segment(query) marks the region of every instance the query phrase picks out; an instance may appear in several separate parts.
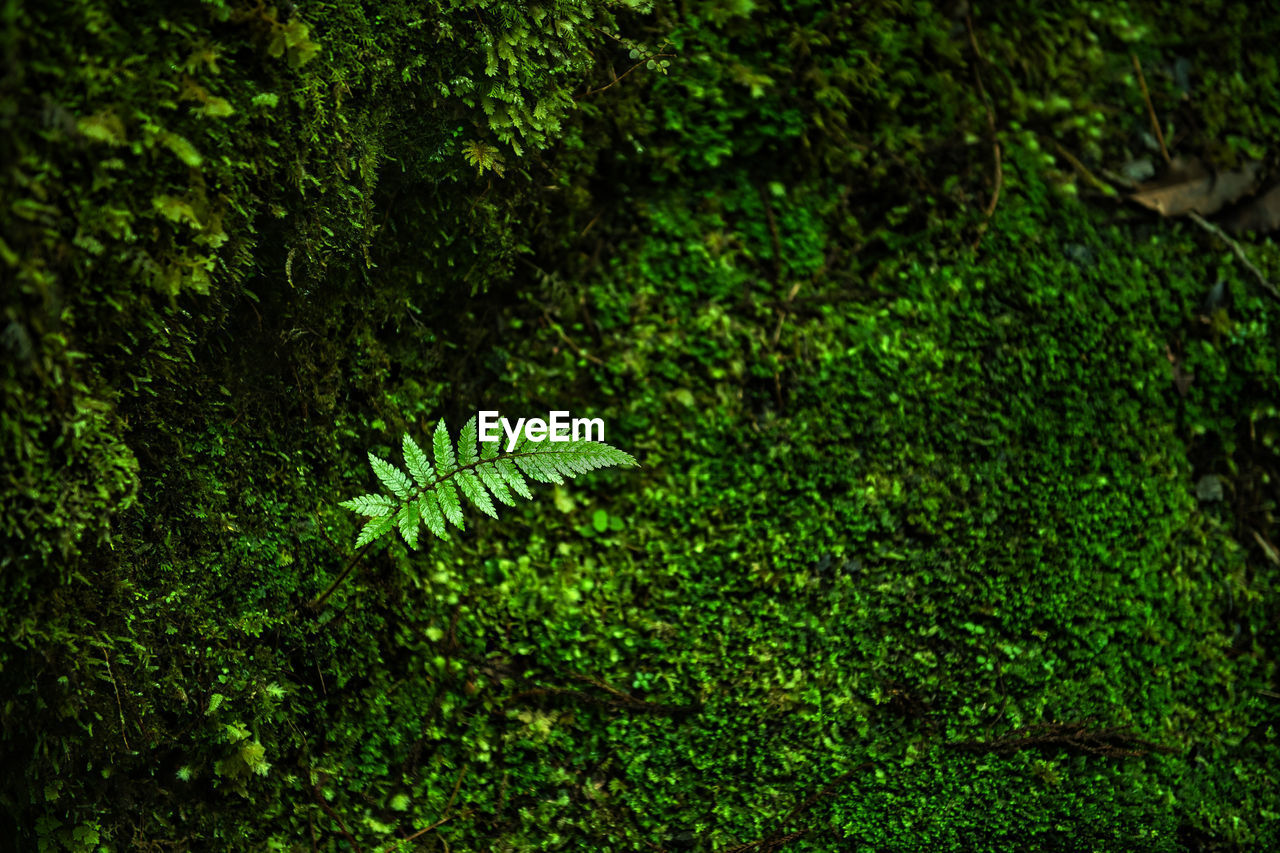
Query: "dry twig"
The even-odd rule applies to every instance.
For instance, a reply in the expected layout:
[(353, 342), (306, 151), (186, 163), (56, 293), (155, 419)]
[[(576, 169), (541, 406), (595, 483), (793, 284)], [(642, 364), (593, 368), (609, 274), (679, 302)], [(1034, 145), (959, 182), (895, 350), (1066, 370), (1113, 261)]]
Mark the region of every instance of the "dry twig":
[(323, 795), (321, 786), (328, 778), (323, 776), (321, 783), (314, 785), (312, 792), (314, 798), (322, 810), (339, 826), (341, 834), (357, 853), (363, 853), (363, 848), (351, 833), (339, 814), (328, 804)]
[(1016, 729), (1000, 737), (986, 741), (974, 740), (949, 744), (950, 748), (978, 754), (1010, 755), (1026, 749), (1037, 748), (1065, 749), (1071, 752), (1099, 755), (1107, 757), (1140, 757), (1153, 751), (1174, 752), (1171, 748), (1140, 739), (1119, 726), (1096, 729), (1089, 728), (1092, 718), (1073, 723), (1037, 724)]
[(1221, 239), (1226, 243), (1241, 262), (1257, 279), (1264, 288), (1276, 299), (1280, 299), (1280, 292), (1249, 259), (1240, 244), (1224, 232), (1216, 225), (1207, 221), (1200, 214), (1190, 211), (1187, 216), (1202, 228)]
[(1114, 188), (1102, 181), (1077, 158), (1057, 141), (1053, 139), (1053, 145), (1056, 151), (1069, 162), (1076, 171), (1092, 186), (1108, 196), (1115, 196), (1116, 192)]
[(1166, 165), (1171, 165), (1171, 158), (1166, 147), (1161, 127), (1150, 96), (1142, 69), (1136, 54), (1131, 54), (1131, 58), (1140, 86), (1148, 112), (1149, 117), (1157, 139), (1162, 155)]
[[(994, 167), (994, 185), (992, 195), (984, 210), (985, 219), (990, 220), (997, 206), (1001, 194), (1003, 179), (1002, 154), (998, 139), (993, 108), (983, 82), (980, 68), (975, 66), (974, 71), (975, 81), (984, 105), (991, 142)], [(985, 58), (978, 45), (970, 14), (966, 12), (965, 16), (970, 44), (979, 62), (985, 64)], [(970, 248), (975, 249), (983, 236), (981, 232)]]
[(613, 78), (608, 84), (588, 91), (574, 97), (575, 101), (600, 93), (612, 87), (640, 67), (655, 59), (668, 58), (674, 58), (675, 54), (660, 52), (639, 58), (636, 62), (621, 75), (614, 74), (610, 68)]
[[(458, 793), (461, 783), (467, 772), (468, 768), (464, 767), (458, 776), (450, 796), (443, 809), (441, 818), (426, 827), (403, 839), (395, 839), (390, 847), (386, 848), (386, 852), (394, 849), (405, 843), (413, 841), (425, 834), (437, 828), (450, 819), (449, 813)], [(447, 842), (442, 836), (441, 840), (445, 845), (447, 851), (448, 847)]]
[(121, 726), (121, 733), (126, 749), (131, 750), (125, 731), (126, 723), (121, 702), (119, 688), (112, 670), (108, 652), (106, 646), (103, 645), (104, 660), (106, 663), (109, 677), (113, 685)]

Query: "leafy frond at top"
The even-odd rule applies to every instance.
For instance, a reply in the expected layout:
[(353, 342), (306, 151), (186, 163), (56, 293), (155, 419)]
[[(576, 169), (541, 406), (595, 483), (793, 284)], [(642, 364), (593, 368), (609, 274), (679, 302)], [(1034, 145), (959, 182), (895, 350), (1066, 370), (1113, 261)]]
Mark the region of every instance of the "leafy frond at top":
[(409, 547), (416, 548), (421, 524), (438, 537), (446, 540), (448, 523), (462, 529), (464, 522), (459, 492), (473, 506), (491, 517), (497, 518), (496, 503), (515, 505), (515, 496), (533, 499), (525, 478), (544, 483), (562, 484), (565, 479), (600, 468), (639, 465), (632, 456), (605, 443), (586, 440), (538, 443), (523, 438), (510, 453), (499, 453), (499, 442), (478, 442), (477, 416), (472, 418), (461, 430), (456, 451), (444, 421), (439, 422), (432, 436), (431, 452), (435, 467), (411, 436), (404, 435), (402, 445), (407, 473), (389, 462), (369, 452), (370, 465), (389, 494), (367, 494), (341, 502), (341, 506), (367, 518), (355, 545), (363, 547), (398, 529)]

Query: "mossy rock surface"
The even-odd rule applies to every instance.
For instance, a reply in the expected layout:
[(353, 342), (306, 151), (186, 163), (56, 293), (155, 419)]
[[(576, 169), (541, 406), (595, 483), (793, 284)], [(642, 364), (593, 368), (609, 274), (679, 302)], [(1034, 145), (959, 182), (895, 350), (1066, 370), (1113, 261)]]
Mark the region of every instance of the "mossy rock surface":
[[(1224, 170), (1257, 158), (1274, 174), (1276, 18), (1244, 4), (592, 4), (131, 4), (78, 0), (56, 10), (18, 2), (0, 17), (0, 253), (4, 402), (0, 425), (0, 731), (0, 835), (24, 850), (394, 850), (708, 850), (1250, 850), (1280, 842), (1276, 745), (1280, 307), (1225, 243), (1192, 224), (1124, 206), (1106, 174), (1144, 156), (1158, 163), (1135, 57), (1170, 146)], [(379, 543), (317, 610), (307, 606), (347, 568), (359, 523), (336, 504), (373, 487), (366, 452), (394, 459), (406, 431), (426, 447), (439, 419), (456, 428), (482, 408), (526, 418), (561, 409), (604, 420), (606, 441), (637, 456), (642, 468), (585, 474), (423, 550)], [(1265, 235), (1244, 236), (1241, 246), (1263, 277), (1280, 281), (1280, 255)]]

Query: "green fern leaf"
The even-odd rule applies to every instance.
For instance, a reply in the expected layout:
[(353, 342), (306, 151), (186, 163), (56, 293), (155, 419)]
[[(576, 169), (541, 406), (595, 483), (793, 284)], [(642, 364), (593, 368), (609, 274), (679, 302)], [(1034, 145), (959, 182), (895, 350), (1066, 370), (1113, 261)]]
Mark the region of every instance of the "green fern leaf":
[(527, 484), (516, 465), (508, 458), (502, 458), (495, 461), (494, 469), (516, 493), (527, 500), (532, 500), (532, 495)]
[(461, 506), (453, 479), (438, 481), (435, 491), (441, 509), (446, 519), (460, 529), (465, 529)]
[(462, 469), (458, 473), (456, 478), (459, 488), (469, 501), (484, 513), (496, 519), (498, 516), (489, 495), (477, 474), (470, 470)]
[(604, 443), (585, 440), (580, 440), (552, 445), (547, 449), (538, 451), (537, 456), (543, 459), (554, 459), (561, 463), (572, 466), (584, 473), (598, 468), (619, 466), (632, 467), (639, 465), (633, 456)]
[(498, 474), (494, 466), (480, 465), (475, 470), (477, 475), (483, 483), (501, 503), (511, 506), (515, 505), (515, 501), (505, 483)]
[(340, 503), (339, 505), (365, 516), (375, 517), (390, 513), (394, 508), (394, 504), (390, 497), (383, 495), (366, 494)]
[(474, 416), (464, 426), (459, 437), (457, 452), (459, 467), (464, 468), (473, 465), (477, 462), (477, 446), (478, 431), (477, 426), (478, 416)]
[(443, 418), (438, 424), (433, 436), (433, 450), (437, 472), (439, 477), (443, 478), (447, 477), (457, 469), (457, 465), (451, 440)]
[(391, 530), (396, 522), (397, 515), (386, 515), (372, 519), (365, 524), (356, 542), (357, 549), (376, 540)]
[(390, 463), (369, 452), (368, 455), (371, 466), (378, 477), (384, 485), (398, 497), (402, 499), (407, 499), (413, 494), (413, 485), (409, 478), (399, 469)]
[[(505, 167), (504, 160), (496, 147), (482, 142), (470, 141), (462, 144), (462, 153), (467, 162), (476, 168), (478, 176), (486, 171), (494, 171), (500, 178), (503, 174)], [(494, 116), (497, 110), (497, 103), (490, 97), (486, 95), (480, 104), (488, 116)]]
[(413, 439), (406, 433), (403, 437), (402, 443), (406, 466), (419, 488), (424, 489), (430, 488), (431, 484), (435, 481), (435, 474), (425, 454)]
[(369, 518), (358, 535), (356, 548), (366, 546), (397, 528), (409, 548), (417, 548), (423, 524), (437, 538), (447, 539), (449, 524), (464, 530), (464, 518), (459, 489), (467, 502), (491, 517), (498, 518), (494, 500), (512, 506), (517, 495), (529, 500), (533, 497), (525, 478), (560, 485), (567, 479), (602, 467), (638, 465), (632, 456), (608, 445), (594, 441), (534, 442), (523, 436), (512, 451), (503, 454), (500, 442), (488, 442), (478, 443), (478, 417), (473, 417), (462, 429), (456, 451), (444, 420), (439, 422), (432, 436), (433, 467), (425, 452), (407, 435), (401, 438), (405, 464), (411, 474), (369, 452), (370, 465), (381, 483), (391, 494), (365, 494), (339, 503), (342, 507)]
[(513, 460), (525, 475), (536, 481), (561, 485), (565, 482), (553, 466), (547, 464), (536, 454), (516, 455)]
[(397, 516), (397, 522), (400, 532), (406, 543), (412, 549), (416, 549), (418, 541), (420, 520), (417, 501), (408, 501), (401, 508)]
[(563, 477), (572, 478), (581, 473), (574, 464), (571, 464), (571, 457), (555, 454), (548, 454), (538, 458), (544, 467), (550, 467)]
[(448, 538), (445, 521), (440, 511), (435, 492), (429, 491), (423, 493), (417, 502), (419, 514), (427, 528), (436, 536), (447, 542)]

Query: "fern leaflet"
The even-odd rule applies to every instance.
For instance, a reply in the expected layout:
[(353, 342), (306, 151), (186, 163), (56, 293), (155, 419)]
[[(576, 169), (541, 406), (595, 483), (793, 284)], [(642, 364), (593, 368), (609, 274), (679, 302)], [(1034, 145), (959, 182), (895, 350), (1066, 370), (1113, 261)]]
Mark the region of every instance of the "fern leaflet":
[(448, 525), (464, 528), (463, 499), (484, 513), (497, 519), (496, 502), (513, 507), (516, 495), (529, 500), (533, 497), (525, 478), (544, 483), (563, 484), (565, 479), (600, 468), (639, 465), (631, 455), (601, 442), (585, 440), (539, 443), (523, 438), (511, 453), (498, 453), (499, 442), (478, 442), (477, 417), (473, 417), (462, 429), (456, 449), (444, 421), (440, 421), (432, 437), (430, 451), (435, 464), (410, 436), (404, 435), (402, 445), (407, 474), (392, 463), (369, 452), (370, 465), (388, 494), (366, 494), (342, 502), (338, 505), (368, 518), (356, 540), (357, 549), (374, 542), (397, 529), (408, 546), (416, 549), (422, 524), (439, 539), (447, 539)]

